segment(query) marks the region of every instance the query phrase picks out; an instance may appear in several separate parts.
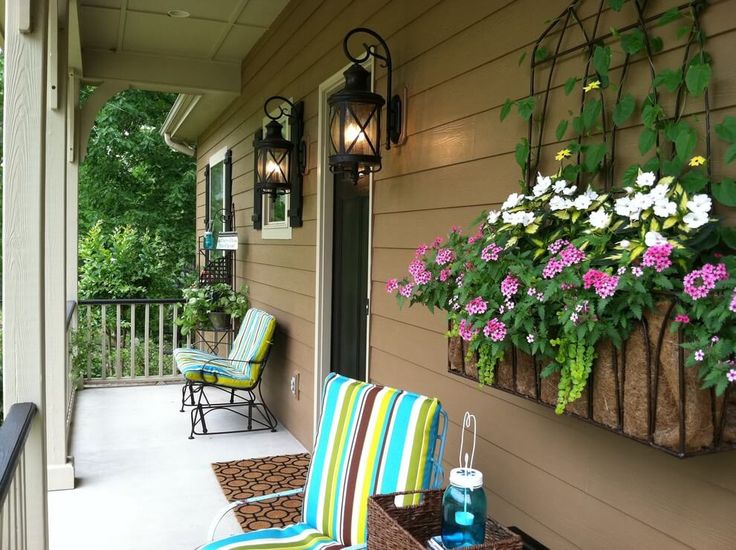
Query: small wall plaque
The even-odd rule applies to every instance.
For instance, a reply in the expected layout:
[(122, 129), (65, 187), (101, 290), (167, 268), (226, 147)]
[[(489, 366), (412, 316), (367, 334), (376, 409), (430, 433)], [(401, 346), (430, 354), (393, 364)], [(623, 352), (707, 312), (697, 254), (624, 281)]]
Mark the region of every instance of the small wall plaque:
[(237, 250), (239, 243), (238, 236), (237, 232), (223, 232), (218, 235), (217, 239), (216, 248), (218, 250)]

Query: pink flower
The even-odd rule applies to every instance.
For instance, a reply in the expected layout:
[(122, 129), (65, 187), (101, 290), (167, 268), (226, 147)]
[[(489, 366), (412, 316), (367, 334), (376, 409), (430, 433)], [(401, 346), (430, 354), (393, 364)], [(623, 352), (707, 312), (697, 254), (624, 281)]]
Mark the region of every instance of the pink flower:
[(410, 263), (408, 267), (408, 271), (412, 276), (416, 277), (417, 274), (421, 273), (426, 270), (426, 266), (422, 261), (418, 259), (413, 259)]
[(552, 254), (558, 254), (561, 249), (570, 243), (567, 240), (563, 239), (558, 239), (553, 243), (548, 246), (548, 251)]
[(443, 238), (438, 236), (438, 237), (435, 238), (432, 244), (432, 248), (439, 248), (443, 240)]
[(398, 282), (396, 278), (390, 278), (386, 283), (386, 291), (387, 293), (391, 293), (395, 292), (398, 288), (399, 287)]
[[(543, 277), (549, 279), (553, 278), (565, 268), (582, 262), (585, 258), (584, 252), (568, 242), (559, 254), (559, 257), (554, 257), (549, 260), (543, 271)], [(559, 240), (548, 247), (550, 251), (558, 250), (568, 241)]]
[(452, 262), (455, 258), (454, 252), (450, 249), (442, 248), (438, 250), (436, 258), (436, 263), (441, 266), (445, 265)]
[(731, 369), (727, 372), (726, 376), (728, 381), (732, 383), (736, 381), (736, 369)]
[(644, 254), (642, 261), (642, 265), (646, 267), (653, 267), (657, 272), (661, 272), (670, 267), (672, 263), (670, 256), (673, 249), (672, 245), (667, 243), (660, 245), (656, 245), (648, 248)]
[(468, 244), (473, 244), (478, 240), (482, 238), (483, 236), (482, 226), (480, 227), (479, 227), (475, 234), (469, 237), (468, 240)]
[(442, 269), (439, 275), (439, 280), (442, 282), (446, 282), (451, 273), (451, 269)]
[(729, 276), (725, 264), (721, 264), (716, 265), (710, 264), (704, 264), (700, 270), (694, 270), (686, 275), (683, 280), (684, 290), (694, 301), (708, 296), (715, 287), (717, 282), (728, 279)]
[(604, 299), (612, 296), (615, 294), (619, 281), (619, 276), (609, 275), (603, 272), (594, 269), (590, 269), (583, 275), (583, 285), (585, 289), (594, 288), (597, 295)]
[(404, 297), (406, 298), (410, 298), (412, 294), (413, 288), (413, 284), (409, 283), (400, 288), (399, 290), (399, 294)]
[(534, 334), (531, 334), (531, 333), (527, 335), (526, 339), (529, 344), (534, 343), (535, 339), (535, 338)]
[(509, 299), (509, 298), (517, 293), (519, 289), (519, 281), (515, 276), (508, 274), (501, 284), (501, 291), (505, 298)]
[(674, 321), (679, 323), (686, 324), (690, 323), (690, 319), (688, 315), (683, 314), (679, 314), (675, 316)]
[(428, 284), (432, 279), (432, 275), (430, 271), (425, 270), (421, 272), (414, 275), (414, 280), (417, 285), (423, 285)]
[(473, 314), (484, 314), (487, 310), (487, 303), (482, 297), (478, 296), (466, 304), (465, 309), (468, 313)]
[(466, 341), (471, 341), (478, 332), (478, 330), (472, 328), (472, 324), (463, 319), (459, 322), (459, 333), (462, 339)]
[(731, 301), (729, 305), (729, 310), (732, 312), (736, 313), (736, 289), (734, 289), (734, 291), (732, 295)]
[(497, 318), (493, 318), (487, 322), (483, 330), (484, 335), (492, 340), (496, 342), (501, 341), (506, 337), (507, 329), (505, 324)]
[(698, 362), (702, 362), (704, 359), (705, 355), (703, 349), (698, 349), (700, 350), (695, 351), (694, 356), (695, 360)]
[(450, 233), (458, 234), (462, 232), (462, 229), (458, 226), (454, 224), (455, 225), (452, 225), (450, 229)]
[(499, 246), (494, 243), (492, 243), (487, 246), (481, 251), (481, 258), (486, 262), (493, 261), (497, 261), (503, 249)]
[(424, 244), (422, 244), (416, 249), (415, 253), (415, 257), (417, 257), (424, 256), (428, 250), (428, 245)]

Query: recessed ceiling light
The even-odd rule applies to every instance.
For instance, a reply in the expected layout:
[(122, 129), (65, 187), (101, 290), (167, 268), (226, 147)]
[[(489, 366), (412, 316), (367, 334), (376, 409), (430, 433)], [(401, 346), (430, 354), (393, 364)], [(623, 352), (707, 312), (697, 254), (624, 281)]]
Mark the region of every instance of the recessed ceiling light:
[(187, 18), (190, 16), (190, 12), (184, 10), (172, 9), (167, 12), (169, 17), (176, 18)]

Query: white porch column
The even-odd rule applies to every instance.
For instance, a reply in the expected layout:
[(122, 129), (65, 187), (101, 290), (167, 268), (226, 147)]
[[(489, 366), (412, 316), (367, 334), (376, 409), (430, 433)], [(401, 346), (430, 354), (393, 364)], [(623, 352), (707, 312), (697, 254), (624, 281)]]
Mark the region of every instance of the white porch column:
[(46, 126), (45, 227), (45, 267), (46, 411), (48, 490), (70, 489), (74, 487), (74, 465), (67, 457), (67, 426), (66, 422), (67, 402), (70, 381), (67, 370), (66, 337), (66, 256), (65, 252), (66, 222), (65, 218), (67, 154), (66, 146), (67, 132), (67, 95), (68, 35), (64, 0), (49, 0), (48, 48)]
[(34, 402), (41, 412), (34, 419), (26, 446), (26, 473), (27, 549), (44, 550), (48, 547), (46, 484), (44, 347), (44, 232), (45, 122), (47, 14), (48, 0), (6, 0), (5, 35), (5, 69), (3, 227), (4, 372), (3, 376), (4, 406), (6, 412), (14, 402)]

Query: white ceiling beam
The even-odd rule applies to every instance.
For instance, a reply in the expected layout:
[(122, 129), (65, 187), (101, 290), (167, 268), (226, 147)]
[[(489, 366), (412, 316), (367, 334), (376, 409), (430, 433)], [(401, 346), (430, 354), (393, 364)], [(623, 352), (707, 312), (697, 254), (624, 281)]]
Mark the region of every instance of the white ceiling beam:
[(182, 92), (226, 92), (239, 94), (241, 90), (241, 71), (239, 63), (229, 63), (190, 58), (143, 54), (128, 52), (111, 52), (106, 50), (82, 49), (83, 79), (89, 81), (122, 81), (132, 86), (148, 89)]

